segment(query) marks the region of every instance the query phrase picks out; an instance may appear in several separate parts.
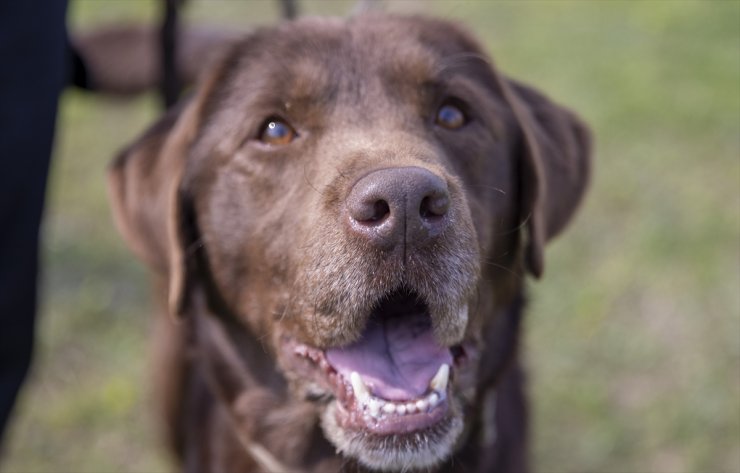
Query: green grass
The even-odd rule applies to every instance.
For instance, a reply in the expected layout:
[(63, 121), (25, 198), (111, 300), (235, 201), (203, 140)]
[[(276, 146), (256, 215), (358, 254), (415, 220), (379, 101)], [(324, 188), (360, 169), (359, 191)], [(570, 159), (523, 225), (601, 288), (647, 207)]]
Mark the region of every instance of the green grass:
[[(532, 283), (526, 342), (533, 412), (534, 463), (541, 472), (740, 472), (740, 95), (740, 2), (731, 1), (547, 1), (409, 1), (392, 3), (390, 9), (434, 13), (463, 20), (480, 36), (504, 71), (535, 85), (576, 110), (591, 124), (596, 136), (596, 169), (590, 194), (575, 223), (548, 248), (545, 279)], [(112, 226), (105, 191), (104, 169), (111, 156), (157, 115), (157, 100), (152, 96), (125, 102), (98, 99), (75, 91), (64, 94), (46, 221), (44, 294), (35, 369), (17, 411), (2, 469), (8, 472), (167, 472), (168, 465), (157, 444), (149, 401), (146, 353), (152, 315), (145, 272), (126, 250)], [(199, 0), (189, 5), (189, 19), (238, 26), (270, 23), (277, 17), (274, 2)], [(149, 1), (73, 1), (70, 23), (80, 28), (121, 19), (144, 20), (156, 18), (157, 4)], [(302, 2), (313, 15), (346, 12), (348, 2)]]

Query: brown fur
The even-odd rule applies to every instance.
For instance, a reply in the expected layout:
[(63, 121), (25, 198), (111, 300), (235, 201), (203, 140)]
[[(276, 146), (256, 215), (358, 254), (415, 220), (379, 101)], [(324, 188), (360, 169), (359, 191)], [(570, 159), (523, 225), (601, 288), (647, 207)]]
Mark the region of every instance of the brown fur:
[[(544, 244), (565, 227), (586, 189), (590, 157), (589, 131), (574, 115), (537, 92), (502, 75), (471, 36), (458, 26), (432, 18), (367, 15), (345, 21), (309, 19), (255, 32), (232, 47), (202, 81), (192, 100), (168, 115), (117, 158), (110, 171), (112, 202), (120, 229), (136, 253), (149, 264), (165, 288), (169, 312), (181, 321), (170, 323), (162, 382), (171, 442), (185, 471), (258, 471), (279, 467), (294, 471), (362, 471), (363, 465), (336, 452), (326, 435), (326, 405), (283, 349), (285, 340), (294, 339), (323, 349), (358, 338), (377, 299), (402, 284), (414, 288), (428, 303), (437, 340), (445, 344), (469, 343), (471, 364), (455, 373), (451, 413), (463, 428), (446, 459), (434, 471), (526, 471), (526, 405), (517, 352), (525, 273), (542, 274)], [(376, 168), (419, 166), (441, 176), (449, 186), (451, 224), (431, 247), (418, 247), (402, 258), (370, 247), (342, 226), (344, 200), (356, 180)], [(295, 126), (300, 138), (285, 146), (268, 148), (255, 139), (264, 120), (276, 114)], [(467, 104), (470, 122), (457, 131), (439, 129), (434, 123), (435, 111), (449, 95)], [(469, 319), (459, 318), (459, 307), (469, 305)], [(387, 453), (405, 453), (391, 444)]]

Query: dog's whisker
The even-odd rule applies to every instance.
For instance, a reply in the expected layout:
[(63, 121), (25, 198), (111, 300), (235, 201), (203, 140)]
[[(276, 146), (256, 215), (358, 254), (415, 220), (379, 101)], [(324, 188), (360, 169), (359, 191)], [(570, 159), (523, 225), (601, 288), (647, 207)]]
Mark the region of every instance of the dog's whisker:
[(316, 188), (313, 184), (308, 177), (306, 166), (307, 167), (306, 163), (305, 162), (303, 165), (303, 176), (305, 181), (308, 186), (318, 194), (322, 196), (324, 195), (323, 192)]
[(499, 232), (494, 233), (494, 236), (504, 236), (512, 234), (521, 231), (528, 223), (531, 218), (532, 214), (531, 213), (527, 215), (527, 216), (522, 222), (515, 227), (505, 231)]
[(500, 269), (504, 270), (512, 275), (519, 277), (522, 277), (522, 275), (514, 270), (513, 269), (501, 264), (493, 262), (489, 260), (484, 260), (484, 264)]
[(490, 189), (495, 191), (503, 195), (507, 195), (506, 191), (497, 187), (483, 184), (471, 184), (467, 187), (476, 188), (481, 188)]

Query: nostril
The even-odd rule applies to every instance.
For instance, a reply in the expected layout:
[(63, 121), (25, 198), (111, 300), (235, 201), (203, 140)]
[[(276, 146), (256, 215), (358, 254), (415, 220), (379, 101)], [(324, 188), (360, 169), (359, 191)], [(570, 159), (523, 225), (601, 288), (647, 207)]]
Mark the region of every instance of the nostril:
[(373, 208), (372, 215), (362, 223), (374, 223), (383, 221), (390, 213), (390, 208), (388, 203), (384, 200), (378, 200), (373, 204)]
[(447, 194), (442, 194), (444, 195), (429, 196), (424, 197), (421, 202), (419, 212), (423, 220), (434, 220), (445, 216), (448, 212), (450, 203)]
[(358, 223), (371, 226), (378, 225), (385, 221), (390, 214), (390, 205), (387, 200), (375, 197), (352, 200), (348, 203), (348, 208), (351, 219)]

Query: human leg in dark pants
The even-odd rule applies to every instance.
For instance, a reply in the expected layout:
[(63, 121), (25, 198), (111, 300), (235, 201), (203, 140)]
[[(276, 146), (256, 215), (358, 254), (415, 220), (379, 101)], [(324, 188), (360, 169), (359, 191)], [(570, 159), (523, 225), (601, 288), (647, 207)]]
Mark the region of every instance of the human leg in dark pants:
[(37, 292), (39, 229), (44, 202), (47, 177), (54, 132), (58, 97), (66, 80), (67, 59), (65, 21), (66, 0), (13, 0), (0, 2), (0, 441), (3, 434), (15, 400), (29, 367), (33, 350), (34, 324), (37, 305)]

